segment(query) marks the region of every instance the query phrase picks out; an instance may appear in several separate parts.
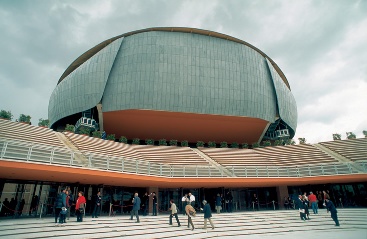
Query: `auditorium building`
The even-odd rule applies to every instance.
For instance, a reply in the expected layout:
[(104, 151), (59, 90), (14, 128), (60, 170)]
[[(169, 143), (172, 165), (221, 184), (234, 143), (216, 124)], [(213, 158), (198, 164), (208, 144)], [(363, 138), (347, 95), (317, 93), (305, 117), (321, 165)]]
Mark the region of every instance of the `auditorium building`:
[[(69, 186), (74, 195), (83, 190), (90, 206), (92, 197), (100, 190), (103, 196), (102, 211), (106, 214), (111, 212), (128, 213), (131, 198), (135, 190), (141, 196), (146, 192), (156, 192), (158, 197), (158, 208), (162, 214), (168, 210), (170, 198), (179, 204), (182, 196), (189, 191), (197, 197), (196, 206), (200, 207), (204, 198), (214, 207), (216, 194), (233, 195), (232, 205), (234, 210), (271, 210), (284, 208), (284, 198), (289, 196), (294, 199), (299, 194), (327, 190), (338, 207), (367, 206), (367, 138), (331, 141), (314, 144), (275, 145), (275, 141), (284, 142), (294, 137), (297, 125), (297, 107), (288, 80), (275, 62), (263, 52), (247, 42), (220, 33), (200, 29), (171, 27), (145, 29), (123, 34), (104, 41), (87, 51), (71, 63), (59, 79), (49, 101), (50, 129), (0, 119), (0, 202), (14, 198), (11, 210), (33, 215), (52, 215), (54, 199), (61, 186)], [(114, 134), (116, 141), (81, 134), (78, 127), (88, 127), (93, 130)], [(163, 139), (178, 141), (177, 145), (171, 146), (145, 143), (148, 138), (156, 142)], [(75, 132), (65, 131), (66, 124), (75, 125)], [(203, 147), (195, 147), (198, 141), (206, 142)], [(128, 139), (128, 143), (116, 140), (123, 136)], [(189, 142), (188, 146), (181, 145), (183, 141)], [(209, 147), (208, 142), (216, 142)], [(87, 206), (87, 214), (92, 210)], [(153, 206), (150, 200), (150, 212)], [(255, 204), (254, 195), (258, 198)]]

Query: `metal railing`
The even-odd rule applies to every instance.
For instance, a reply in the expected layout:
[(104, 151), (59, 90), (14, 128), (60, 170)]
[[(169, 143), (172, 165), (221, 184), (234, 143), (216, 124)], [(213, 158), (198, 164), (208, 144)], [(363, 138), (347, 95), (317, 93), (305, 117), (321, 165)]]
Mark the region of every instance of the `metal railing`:
[[(53, 147), (48, 145), (36, 144), (18, 140), (12, 140), (0, 138), (0, 159), (4, 160), (8, 159), (13, 160), (29, 162), (44, 163), (54, 165), (60, 165), (102, 170), (126, 173), (168, 177), (228, 177), (220, 167), (213, 166), (191, 165), (181, 165), (158, 163), (151, 162), (144, 160), (122, 157), (118, 157), (87, 152), (75, 151), (67, 148)], [(289, 177), (306, 177), (330, 175), (343, 175), (350, 174), (367, 173), (367, 161), (359, 162), (304, 165), (299, 167), (289, 166), (278, 167), (274, 166), (237, 166), (223, 167), (237, 177), (251, 178), (258, 177), (264, 178)], [(82, 162), (78, 162), (77, 156), (81, 156), (88, 160), (88, 165)], [(364, 170), (357, 170), (356, 168)]]

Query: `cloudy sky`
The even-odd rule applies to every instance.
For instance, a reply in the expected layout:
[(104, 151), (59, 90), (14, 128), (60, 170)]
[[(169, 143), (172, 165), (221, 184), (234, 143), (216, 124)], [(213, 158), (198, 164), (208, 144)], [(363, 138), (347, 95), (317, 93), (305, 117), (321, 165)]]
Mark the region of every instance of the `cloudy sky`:
[(359, 137), (363, 137), (362, 131), (367, 129), (367, 0), (269, 0), (183, 1), (173, 0), (165, 1), (115, 0), (78, 1), (28, 0), (0, 0), (0, 109), (10, 110), (16, 119), (21, 113), (32, 116), (32, 124), (37, 124), (40, 118), (47, 119), (49, 98), (58, 80), (64, 71), (78, 56), (104, 40), (130, 31), (152, 27), (170, 26), (199, 28), (223, 33), (248, 42), (263, 51), (277, 63), (287, 77), (296, 100), (298, 109), (298, 125), (295, 139), (303, 137), (310, 143), (332, 140), (332, 133), (340, 133), (345, 138), (345, 132), (353, 132)]

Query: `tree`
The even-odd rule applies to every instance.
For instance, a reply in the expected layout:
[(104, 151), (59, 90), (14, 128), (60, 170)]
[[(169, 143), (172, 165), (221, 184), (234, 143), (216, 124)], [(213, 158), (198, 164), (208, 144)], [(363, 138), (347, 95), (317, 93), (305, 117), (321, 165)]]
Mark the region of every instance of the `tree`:
[(146, 145), (154, 145), (154, 139), (146, 139), (145, 141)]
[(11, 111), (9, 111), (1, 110), (0, 113), (0, 118), (11, 120), (12, 120), (13, 116), (11, 113)]
[(244, 149), (248, 149), (248, 144), (246, 143), (242, 143), (242, 148)]
[(119, 142), (124, 143), (126, 144), (127, 142), (127, 138), (124, 136), (122, 136), (119, 138)]
[(181, 147), (188, 147), (188, 141), (187, 140), (183, 140), (182, 142), (181, 140)]
[(32, 116), (21, 114), (19, 117), (19, 122), (30, 123), (31, 117)]
[(99, 131), (93, 131), (92, 134), (93, 137), (96, 138), (101, 138), (102, 137), (102, 133)]
[(278, 139), (274, 141), (274, 146), (278, 146), (282, 145), (283, 141), (283, 140)]
[(216, 145), (215, 141), (209, 141), (208, 143), (208, 147), (211, 148), (215, 148), (216, 146)]
[(159, 141), (159, 145), (163, 146), (167, 146), (167, 142), (166, 139), (160, 139)]
[(299, 144), (306, 144), (306, 139), (304, 138), (298, 138), (299, 142)]
[(140, 139), (139, 138), (135, 138), (132, 140), (132, 144), (139, 145), (140, 143)]
[(50, 127), (49, 126), (49, 120), (48, 119), (44, 119), (40, 118), (39, 121), (38, 126)]
[(264, 141), (263, 140), (263, 145), (264, 147), (271, 146), (271, 142), (268, 140)]
[(285, 142), (286, 145), (295, 145), (295, 141), (292, 139), (286, 139)]
[(226, 141), (222, 141), (220, 144), (220, 147), (223, 148), (227, 148), (228, 146), (227, 142)]
[(65, 131), (74, 132), (75, 129), (74, 125), (68, 124), (67, 124), (65, 128)]
[(356, 139), (356, 135), (352, 132), (346, 132), (347, 138), (348, 139)]
[(257, 142), (256, 142), (252, 144), (252, 148), (259, 148), (260, 144)]
[(341, 140), (341, 134), (336, 133), (331, 136), (333, 136), (333, 140)]
[(170, 146), (177, 146), (178, 141), (176, 140), (170, 140), (169, 143)]
[(236, 142), (232, 142), (231, 144), (231, 148), (238, 148), (239, 146), (240, 145)]
[(197, 142), (196, 146), (199, 147), (204, 147), (205, 143), (202, 141), (197, 141)]
[(106, 138), (108, 140), (115, 141), (115, 134), (108, 134)]
[(79, 134), (86, 135), (88, 135), (89, 137), (91, 130), (91, 129), (87, 127), (81, 127), (79, 130)]

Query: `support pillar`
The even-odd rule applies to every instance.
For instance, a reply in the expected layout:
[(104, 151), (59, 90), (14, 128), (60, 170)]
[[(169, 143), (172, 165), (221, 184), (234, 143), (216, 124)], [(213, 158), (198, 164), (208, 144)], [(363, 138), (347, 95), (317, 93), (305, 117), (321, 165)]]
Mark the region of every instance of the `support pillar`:
[(289, 196), (288, 189), (288, 187), (286, 186), (278, 186), (277, 188), (276, 186), (277, 198), (279, 209), (285, 209), (284, 206), (284, 200), (285, 202), (284, 198)]
[(98, 103), (96, 107), (98, 112), (99, 126), (100, 129), (99, 129), (102, 133), (104, 130), (103, 123), (103, 119), (102, 104), (100, 103)]

